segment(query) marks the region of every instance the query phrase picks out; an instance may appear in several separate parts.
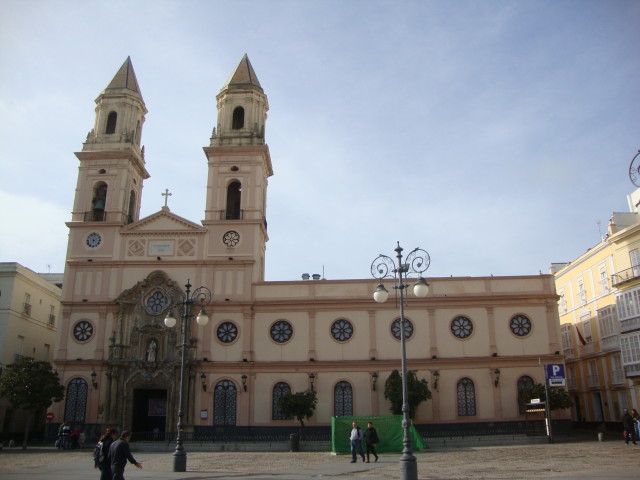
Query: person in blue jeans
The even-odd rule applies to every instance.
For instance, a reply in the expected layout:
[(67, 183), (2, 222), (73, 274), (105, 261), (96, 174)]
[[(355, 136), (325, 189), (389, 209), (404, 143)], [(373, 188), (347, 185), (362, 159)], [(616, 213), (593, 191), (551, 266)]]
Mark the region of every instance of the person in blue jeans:
[(352, 459), (350, 463), (356, 463), (358, 454), (362, 457), (362, 461), (365, 462), (365, 457), (362, 445), (362, 439), (364, 438), (364, 434), (356, 422), (352, 422), (352, 429), (350, 435), (350, 439)]

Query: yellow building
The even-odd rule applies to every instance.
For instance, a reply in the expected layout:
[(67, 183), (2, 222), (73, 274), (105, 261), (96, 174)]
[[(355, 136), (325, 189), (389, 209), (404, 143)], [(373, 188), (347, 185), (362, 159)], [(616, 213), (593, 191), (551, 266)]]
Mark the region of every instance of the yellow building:
[(598, 244), (571, 262), (564, 264), (552, 264), (551, 271), (555, 276), (556, 290), (559, 296), (559, 311), (562, 339), (562, 351), (565, 356), (567, 371), (568, 389), (575, 403), (572, 414), (573, 420), (591, 422), (619, 422), (623, 408), (633, 408), (640, 399), (636, 385), (640, 375), (639, 333), (640, 321), (637, 298), (640, 292), (637, 276), (640, 272), (640, 223), (635, 204), (636, 193), (628, 198), (632, 212), (612, 214), (606, 237)]
[[(207, 164), (194, 160), (192, 170), (208, 177), (204, 221), (197, 223), (174, 214), (168, 206), (145, 218), (139, 218), (143, 182), (149, 176), (141, 140), (146, 108), (129, 58), (98, 98), (95, 123), (80, 153), (78, 181), (70, 228), (63, 294), (62, 320), (54, 358), (67, 390), (66, 400), (53, 408), (56, 415), (87, 428), (113, 425), (139, 432), (175, 432), (179, 399), (181, 321), (168, 328), (164, 321), (169, 312), (180, 318), (188, 279), (193, 292), (202, 285), (211, 291), (207, 326), (190, 325), (185, 378), (185, 423), (188, 431), (212, 432), (296, 426), (294, 421), (284, 419), (277, 403), (281, 394), (314, 388), (318, 395), (318, 407), (309, 425), (328, 429), (332, 416), (389, 414), (389, 404), (384, 397), (384, 382), (392, 371), (400, 368), (400, 332), (397, 303), (376, 304), (372, 297), (378, 280), (328, 280), (315, 276), (287, 282), (264, 282), (264, 260), (268, 241), (266, 213), (268, 179), (274, 172), (264, 134), (268, 100), (246, 55), (217, 95), (218, 116), (208, 145), (204, 148)], [(556, 295), (552, 275), (429, 279), (431, 287), (427, 298), (410, 298), (405, 309), (408, 367), (429, 382), (434, 397), (419, 406), (415, 423), (435, 425), (507, 422), (519, 425), (526, 419), (518, 391), (531, 384), (545, 381), (540, 363), (562, 363)]]
[[(38, 274), (14, 262), (2, 262), (0, 266), (0, 369), (23, 358), (31, 358), (38, 361), (52, 362), (56, 330), (56, 324), (60, 311), (61, 288), (57, 285), (61, 280), (61, 274)], [(11, 435), (16, 440), (24, 434), (25, 417), (22, 412), (13, 410), (6, 400), (0, 399), (0, 416), (1, 436), (8, 439)], [(42, 433), (44, 426), (44, 411), (36, 413), (35, 434)]]

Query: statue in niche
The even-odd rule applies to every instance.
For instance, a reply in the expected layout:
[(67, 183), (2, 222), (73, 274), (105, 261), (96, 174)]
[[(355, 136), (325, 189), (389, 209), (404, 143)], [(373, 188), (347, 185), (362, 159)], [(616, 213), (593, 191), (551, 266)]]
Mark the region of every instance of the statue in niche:
[(156, 362), (157, 344), (156, 342), (153, 338), (149, 343), (147, 350), (147, 361), (152, 362)]

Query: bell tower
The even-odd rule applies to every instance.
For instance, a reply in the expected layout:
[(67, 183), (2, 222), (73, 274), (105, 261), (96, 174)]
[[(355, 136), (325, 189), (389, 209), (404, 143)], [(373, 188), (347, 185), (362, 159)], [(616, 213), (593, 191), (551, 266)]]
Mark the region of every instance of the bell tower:
[(139, 219), (140, 202), (143, 180), (150, 177), (145, 168), (144, 149), (140, 144), (146, 109), (130, 58), (127, 58), (112, 80), (95, 101), (97, 105), (94, 127), (88, 134), (82, 150), (75, 154), (80, 161), (78, 181), (72, 218), (72, 222), (106, 222), (124, 225)]
[(81, 152), (75, 152), (80, 164), (71, 221), (66, 224), (70, 228), (67, 260), (100, 257), (105, 260), (113, 257), (118, 229), (139, 219), (141, 194), (144, 180), (150, 177), (145, 167), (144, 148), (140, 146), (143, 123), (147, 112), (130, 58), (127, 58), (109, 84), (96, 99), (95, 120), (93, 129), (89, 132)]
[(217, 124), (213, 131), (209, 146), (204, 148), (208, 163), (208, 178), (205, 217), (203, 223), (210, 231), (208, 252), (210, 260), (227, 261), (231, 259), (251, 267), (250, 277), (253, 282), (264, 281), (264, 259), (267, 240), (266, 201), (268, 178), (273, 174), (269, 150), (265, 142), (265, 125), (269, 103), (246, 53), (216, 98), (218, 115)]

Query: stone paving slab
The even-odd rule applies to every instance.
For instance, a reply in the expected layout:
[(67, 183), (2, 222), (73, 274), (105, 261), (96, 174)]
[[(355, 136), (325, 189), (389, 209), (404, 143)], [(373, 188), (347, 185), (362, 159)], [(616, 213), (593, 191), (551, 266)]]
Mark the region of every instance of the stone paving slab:
[[(509, 479), (513, 480), (548, 479), (627, 480), (640, 478), (640, 447), (626, 447), (622, 441), (549, 443), (548, 444), (474, 447), (427, 451), (416, 453), (419, 480), (468, 480), (472, 479), (493, 480)], [(350, 463), (350, 456), (334, 455), (329, 452), (207, 452), (187, 451), (187, 473), (172, 472), (173, 455), (165, 453), (139, 451), (134, 454), (144, 467), (141, 471), (129, 464), (125, 473), (126, 479), (185, 480), (306, 480), (310, 479), (361, 480), (394, 480), (400, 477), (398, 462), (400, 454), (382, 454), (378, 463)], [(35, 448), (24, 451), (20, 449), (5, 449), (0, 452), (0, 480), (73, 480), (99, 478), (99, 472), (92, 467), (92, 451), (61, 451), (50, 448)]]

